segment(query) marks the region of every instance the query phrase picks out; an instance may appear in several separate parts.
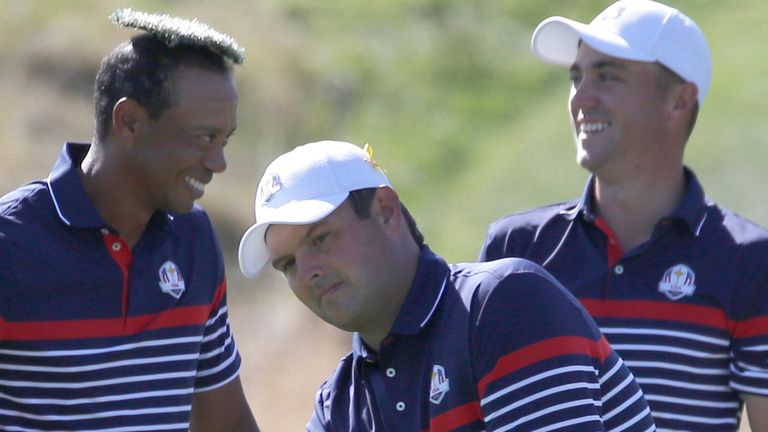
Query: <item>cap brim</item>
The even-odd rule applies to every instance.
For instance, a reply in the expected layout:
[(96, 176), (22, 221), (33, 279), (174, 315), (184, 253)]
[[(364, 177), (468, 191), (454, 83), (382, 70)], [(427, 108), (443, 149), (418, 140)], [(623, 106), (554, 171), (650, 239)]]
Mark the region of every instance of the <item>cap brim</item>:
[(238, 250), (238, 258), (241, 271), (246, 278), (255, 278), (262, 272), (269, 258), (269, 253), (266, 246), (265, 235), (269, 226), (274, 224), (287, 225), (302, 225), (314, 223), (326, 217), (339, 207), (350, 194), (346, 192), (322, 197), (322, 199), (311, 199), (300, 201), (291, 201), (277, 208), (265, 207), (260, 209), (257, 217), (260, 221), (249, 228), (241, 239)]
[(638, 61), (655, 61), (655, 58), (631, 48), (626, 40), (614, 33), (566, 18), (557, 16), (548, 18), (541, 22), (534, 31), (531, 42), (531, 48), (534, 54), (546, 62), (558, 65), (569, 66), (573, 64), (576, 58), (580, 40), (599, 52), (622, 59)]
[(246, 278), (255, 278), (261, 271), (268, 259), (268, 255), (265, 244), (264, 237), (268, 224), (255, 224), (248, 229), (241, 239), (238, 251), (238, 258), (241, 271)]

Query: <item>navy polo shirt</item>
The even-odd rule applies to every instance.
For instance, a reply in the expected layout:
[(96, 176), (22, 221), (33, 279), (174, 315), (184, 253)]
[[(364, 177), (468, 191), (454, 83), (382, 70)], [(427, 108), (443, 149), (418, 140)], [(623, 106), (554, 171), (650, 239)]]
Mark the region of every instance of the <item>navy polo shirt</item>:
[(612, 430), (653, 431), (650, 412), (633, 377), (602, 336), (593, 321), (576, 300), (550, 276), (534, 263), (518, 259), (507, 259), (489, 263), (448, 265), (424, 246), (412, 287), (387, 338), (383, 341), (379, 352), (373, 352), (355, 333), (352, 352), (342, 359), (333, 375), (322, 385), (316, 396), (315, 412), (307, 427), (309, 431), (529, 431), (533, 430), (592, 431)]
[(108, 429), (156, 431), (188, 430), (192, 393), (220, 387), (236, 377), (241, 363), (229, 326), (226, 303), (226, 285), (222, 255), (209, 220), (200, 207), (182, 216), (156, 211), (133, 250), (101, 218), (78, 180), (78, 168), (89, 147), (84, 144), (66, 144), (48, 179), (27, 184), (0, 199), (0, 430), (104, 430)]
[(676, 210), (657, 224), (650, 240), (631, 250), (623, 251), (605, 222), (595, 214), (593, 200), (593, 178), (588, 183), (581, 201), (553, 205), (507, 216), (491, 224), (480, 258), (486, 260), (513, 256), (526, 258), (543, 265), (584, 304), (614, 348), (629, 366), (643, 390), (659, 429), (707, 431), (737, 431), (742, 403), (738, 393), (768, 395), (768, 231), (707, 200), (694, 174), (686, 168), (687, 189)]

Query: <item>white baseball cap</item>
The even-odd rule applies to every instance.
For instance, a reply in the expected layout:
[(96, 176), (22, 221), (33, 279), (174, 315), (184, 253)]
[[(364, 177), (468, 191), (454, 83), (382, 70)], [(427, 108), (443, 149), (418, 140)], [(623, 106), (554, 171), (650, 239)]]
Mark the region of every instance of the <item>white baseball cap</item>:
[(698, 88), (699, 105), (703, 104), (711, 81), (712, 65), (710, 51), (704, 35), (694, 21), (676, 9), (651, 0), (620, 0), (611, 5), (598, 15), (588, 24), (557, 16), (548, 18), (541, 22), (534, 31), (531, 44), (533, 52), (544, 61), (552, 64), (570, 66), (575, 60), (580, 40), (596, 50), (608, 55), (628, 60), (648, 62), (659, 62), (673, 71), (687, 81), (695, 83)]
[(337, 141), (320, 141), (299, 146), (275, 159), (266, 169), (260, 181), (255, 198), (255, 211), (256, 223), (247, 230), (240, 242), (238, 255), (241, 271), (247, 278), (254, 278), (261, 272), (269, 257), (265, 241), (266, 229), (272, 224), (299, 225), (309, 224), (322, 220), (342, 204), (353, 190), (391, 186), (384, 172), (372, 158), (372, 150), (368, 147), (364, 150), (353, 144)]

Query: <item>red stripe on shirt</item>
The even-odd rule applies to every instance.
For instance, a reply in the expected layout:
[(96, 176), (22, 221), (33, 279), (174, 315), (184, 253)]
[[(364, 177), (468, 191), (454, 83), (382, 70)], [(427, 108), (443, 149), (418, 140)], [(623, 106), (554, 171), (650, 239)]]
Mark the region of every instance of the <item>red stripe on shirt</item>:
[(484, 397), (487, 386), (493, 381), (527, 366), (555, 357), (572, 354), (581, 354), (595, 358), (603, 362), (613, 350), (603, 336), (597, 341), (582, 337), (574, 336), (560, 336), (535, 343), (505, 355), (498, 360), (493, 370), (482, 378), (478, 384), (478, 392), (481, 398)]
[(745, 338), (757, 336), (768, 336), (768, 317), (761, 317), (743, 321), (732, 321), (730, 322), (732, 330), (731, 335), (735, 338)]
[(474, 401), (469, 403), (459, 406), (439, 415), (435, 416), (430, 419), (430, 428), (424, 432), (447, 432), (466, 425), (481, 419), (482, 417), (479, 403)]
[(99, 338), (132, 335), (144, 331), (204, 324), (221, 302), (226, 290), (226, 281), (223, 281), (217, 289), (211, 304), (195, 306), (188, 306), (175, 308), (156, 314), (149, 314), (130, 317), (125, 321), (121, 318), (104, 319), (28, 322), (8, 322), (0, 318), (0, 340), (58, 340)]
[(722, 310), (712, 307), (656, 301), (625, 301), (579, 298), (580, 301), (594, 318), (632, 318), (692, 323), (724, 330), (729, 329), (729, 323), (725, 314)]
[(227, 284), (226, 279), (218, 286), (213, 298), (210, 306), (211, 312), (219, 308), (221, 302), (225, 296), (227, 289)]

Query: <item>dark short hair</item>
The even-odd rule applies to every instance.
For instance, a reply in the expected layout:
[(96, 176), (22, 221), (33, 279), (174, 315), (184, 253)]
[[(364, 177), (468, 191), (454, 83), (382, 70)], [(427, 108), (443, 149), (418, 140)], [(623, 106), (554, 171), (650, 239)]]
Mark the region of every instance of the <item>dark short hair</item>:
[(163, 112), (174, 104), (173, 83), (174, 72), (182, 65), (204, 68), (224, 74), (232, 73), (232, 66), (224, 56), (204, 46), (181, 43), (171, 47), (150, 33), (146, 33), (137, 36), (121, 44), (103, 59), (95, 81), (95, 134), (98, 141), (104, 140), (110, 131), (112, 123), (112, 110), (117, 101), (124, 97), (133, 99), (145, 108), (152, 119), (157, 119)]
[[(664, 93), (675, 85), (679, 85), (684, 83), (687, 81), (678, 74), (666, 66), (658, 62), (656, 62), (659, 68), (659, 76), (657, 80), (657, 88)], [(693, 108), (690, 120), (686, 132), (686, 137), (690, 137), (691, 134), (695, 126), (697, 120), (699, 109), (699, 101), (698, 97)]]
[[(348, 199), (350, 201), (355, 213), (359, 219), (366, 219), (370, 218), (370, 211), (374, 196), (378, 188), (366, 188), (355, 190), (350, 192)], [(414, 219), (403, 203), (401, 201), (401, 208), (410, 232), (417, 245), (421, 248), (425, 242), (423, 234), (420, 232)]]

